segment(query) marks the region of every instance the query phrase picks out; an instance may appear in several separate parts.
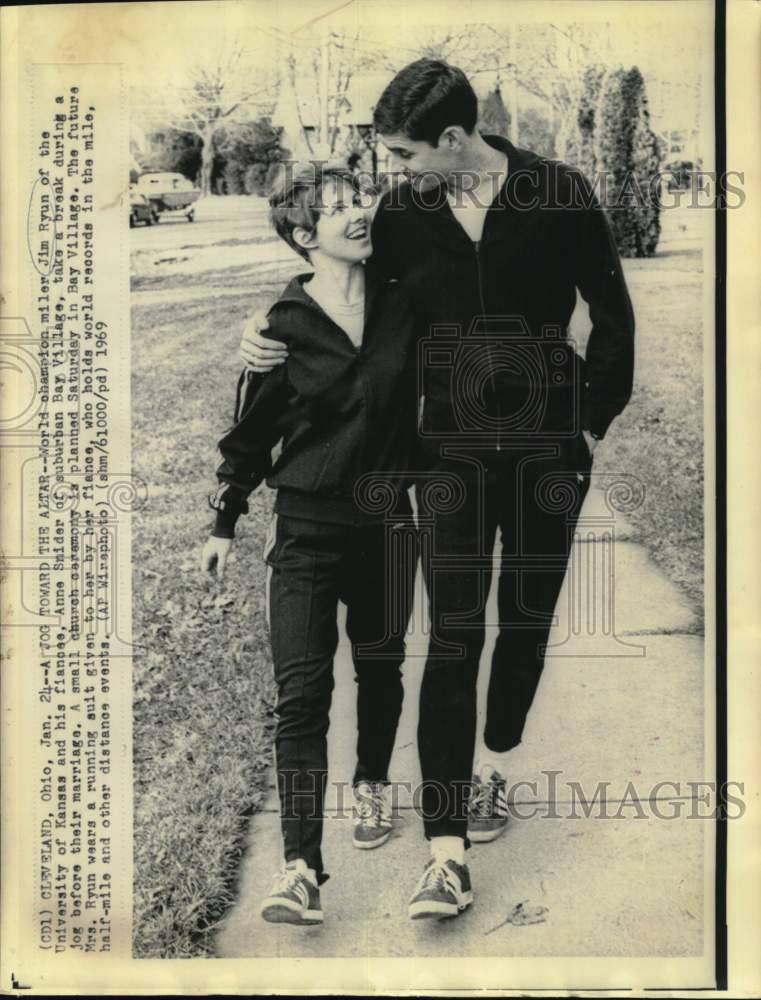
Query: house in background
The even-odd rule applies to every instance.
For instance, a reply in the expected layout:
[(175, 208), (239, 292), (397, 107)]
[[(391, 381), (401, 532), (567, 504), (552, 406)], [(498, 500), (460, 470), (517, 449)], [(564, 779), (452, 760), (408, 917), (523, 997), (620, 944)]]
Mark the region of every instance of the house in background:
[(655, 77), (647, 80), (648, 101), (651, 118), (651, 126), (662, 141), (665, 162), (680, 160), (698, 163), (701, 159), (700, 126), (700, 82), (691, 80), (675, 81)]
[[(368, 73), (354, 76), (342, 93), (330, 95), (326, 108), (321, 102), (319, 93), (304, 89), (297, 95), (291, 83), (283, 80), (272, 116), (272, 126), (282, 129), (281, 144), (296, 159), (313, 159), (321, 156), (341, 158), (353, 156), (359, 168), (377, 173), (386, 169), (388, 157), (377, 141), (372, 124), (374, 104), (391, 76), (387, 73)], [(323, 145), (321, 122), (327, 117), (328, 142)]]
[[(351, 158), (360, 170), (371, 172), (374, 177), (389, 170), (389, 155), (378, 141), (372, 123), (375, 104), (392, 75), (388, 72), (376, 72), (356, 75), (341, 96), (331, 98), (327, 112), (330, 137), (330, 148), (327, 154), (322, 150), (320, 120), (326, 109), (321, 109), (319, 95), (313, 92), (296, 94), (292, 85), (287, 82), (282, 82), (272, 117), (272, 126), (282, 129), (281, 144), (295, 159), (308, 160), (325, 155), (338, 158)], [(492, 85), (476, 89), (481, 107), (500, 93)]]

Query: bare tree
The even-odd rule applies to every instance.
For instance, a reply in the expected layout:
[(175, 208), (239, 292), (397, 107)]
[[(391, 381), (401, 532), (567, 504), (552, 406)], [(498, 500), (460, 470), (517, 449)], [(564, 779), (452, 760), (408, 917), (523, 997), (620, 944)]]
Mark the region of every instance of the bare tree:
[(487, 26), (492, 39), (484, 44), (484, 59), (493, 65), (506, 86), (518, 94), (524, 92), (543, 102), (548, 110), (548, 116), (553, 128), (561, 137), (569, 133), (583, 97), (585, 73), (590, 65), (599, 61), (604, 47), (606, 25), (559, 24), (548, 23), (532, 25)]
[(576, 105), (582, 75), (589, 60), (588, 53), (591, 46), (588, 29), (580, 25), (528, 24), (507, 23), (476, 23), (453, 26), (420, 26), (397, 45), (392, 45), (382, 59), (384, 67), (394, 72), (414, 59), (424, 57), (444, 60), (461, 68), (475, 84), (499, 89), (504, 97), (511, 120), (510, 132), (514, 142), (518, 140), (519, 107), (525, 94), (543, 102), (548, 108), (548, 118), (556, 128)]
[(425, 57), (441, 59), (460, 67), (474, 83), (485, 78), (501, 90), (510, 114), (512, 137), (517, 140), (518, 108), (525, 94), (541, 101), (547, 107), (549, 119), (554, 129), (560, 128), (568, 117), (575, 114), (583, 87), (583, 76), (588, 65), (599, 58), (601, 45), (605, 37), (605, 26), (591, 27), (587, 25), (546, 23), (528, 24), (507, 23), (477, 23), (453, 26), (426, 26), (418, 29), (397, 46), (392, 46), (383, 59), (383, 66), (394, 72), (415, 58)]
[(264, 66), (253, 64), (251, 56), (240, 44), (229, 45), (224, 42), (216, 52), (210, 53), (188, 69), (184, 80), (177, 85), (169, 87), (152, 109), (149, 115), (155, 126), (168, 127), (198, 135), (202, 143), (201, 188), (204, 195), (210, 194), (216, 138), (223, 128), (251, 121), (271, 105), (275, 82), (273, 72)]
[(349, 111), (349, 92), (352, 82), (359, 73), (381, 65), (379, 55), (363, 44), (359, 30), (353, 33), (326, 29), (316, 38), (300, 38), (297, 33), (277, 36), (280, 43), (287, 47), (284, 62), (286, 69), (285, 86), (289, 87), (291, 100), (304, 143), (310, 153), (328, 157), (335, 154), (338, 136)]
[(405, 36), (403, 44), (398, 47), (392, 47), (384, 60), (384, 66), (394, 72), (417, 57), (441, 60), (460, 67), (469, 77), (475, 76), (484, 70), (484, 57), (483, 44), (486, 33), (486, 26), (481, 24), (449, 26), (423, 25), (417, 28), (409, 35)]

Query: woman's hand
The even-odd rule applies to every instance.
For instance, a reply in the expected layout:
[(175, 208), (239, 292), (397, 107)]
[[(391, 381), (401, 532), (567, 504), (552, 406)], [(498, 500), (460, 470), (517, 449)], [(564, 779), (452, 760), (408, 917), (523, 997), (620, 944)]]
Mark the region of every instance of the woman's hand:
[(207, 572), (213, 575), (216, 574), (217, 579), (221, 579), (224, 574), (228, 558), (232, 549), (233, 539), (210, 536), (204, 547), (201, 558), (201, 566), (202, 572)]

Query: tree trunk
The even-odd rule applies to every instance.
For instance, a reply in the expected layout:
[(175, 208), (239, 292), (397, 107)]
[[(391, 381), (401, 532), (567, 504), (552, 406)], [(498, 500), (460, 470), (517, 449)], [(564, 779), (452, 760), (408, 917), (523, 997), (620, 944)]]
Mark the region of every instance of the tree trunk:
[(201, 154), (202, 158), (201, 169), (201, 192), (203, 197), (208, 197), (211, 193), (211, 181), (214, 161), (213, 138), (213, 132), (209, 129), (205, 129), (202, 138)]

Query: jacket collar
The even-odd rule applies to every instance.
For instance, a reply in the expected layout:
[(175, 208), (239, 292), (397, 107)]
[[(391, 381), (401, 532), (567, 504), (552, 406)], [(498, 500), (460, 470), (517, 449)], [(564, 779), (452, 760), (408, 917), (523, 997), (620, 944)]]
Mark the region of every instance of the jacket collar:
[(540, 157), (532, 151), (517, 147), (504, 137), (497, 135), (483, 135), (484, 141), (491, 146), (505, 153), (508, 157), (508, 173), (529, 168), (536, 165), (539, 161)]
[[(497, 135), (483, 135), (484, 140), (491, 146), (505, 153), (508, 158), (507, 177), (493, 204), (502, 211), (488, 214), (491, 219), (489, 226), (485, 223), (482, 245), (513, 239), (527, 222), (527, 217), (530, 213), (519, 207), (532, 204), (539, 189), (540, 182), (539, 169), (543, 159), (534, 152), (514, 146), (509, 140)], [(454, 216), (446, 197), (446, 183), (442, 181), (428, 191), (424, 205), (419, 204), (411, 192), (407, 194), (407, 206), (416, 213), (416, 219), (420, 224), (428, 226), (433, 236), (451, 251), (466, 254), (473, 254), (472, 243)]]
[[(517, 147), (504, 137), (497, 135), (484, 134), (482, 137), (487, 144), (504, 153), (508, 159), (508, 171), (505, 186), (515, 182), (516, 177), (522, 176), (529, 172), (533, 173), (539, 164), (541, 159), (539, 155), (529, 150)], [(446, 185), (442, 180), (438, 186), (445, 189)]]
[[(294, 276), (289, 282), (278, 299), (271, 308), (270, 312), (284, 305), (299, 305), (315, 312), (332, 323), (335, 323), (308, 292), (308, 283), (312, 276), (312, 272), (306, 272)], [(389, 279), (384, 278), (378, 267), (373, 264), (372, 257), (365, 262), (365, 306), (364, 310), (365, 328), (372, 307), (382, 288), (389, 283)]]

